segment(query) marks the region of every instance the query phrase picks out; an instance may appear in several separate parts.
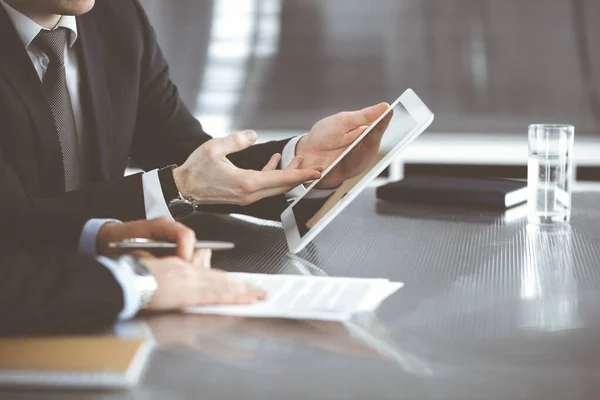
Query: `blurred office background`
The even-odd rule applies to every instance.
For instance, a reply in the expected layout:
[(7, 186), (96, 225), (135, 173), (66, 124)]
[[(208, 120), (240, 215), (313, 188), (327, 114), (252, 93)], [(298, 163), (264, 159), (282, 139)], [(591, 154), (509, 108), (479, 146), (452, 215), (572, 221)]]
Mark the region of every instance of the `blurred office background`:
[(172, 76), (188, 106), (212, 135), (219, 136), (238, 129), (256, 129), (263, 138), (278, 138), (306, 131), (319, 119), (341, 110), (360, 108), (383, 100), (391, 103), (406, 87), (412, 87), (437, 115), (434, 124), (406, 153), (407, 163), (414, 165), (454, 165), (456, 171), (487, 167), (491, 174), (525, 176), (527, 125), (536, 122), (569, 123), (576, 126), (576, 155), (580, 179), (600, 179), (597, 168), (600, 160), (600, 0), (169, 0), (141, 0), (155, 28), (164, 52), (171, 65)]

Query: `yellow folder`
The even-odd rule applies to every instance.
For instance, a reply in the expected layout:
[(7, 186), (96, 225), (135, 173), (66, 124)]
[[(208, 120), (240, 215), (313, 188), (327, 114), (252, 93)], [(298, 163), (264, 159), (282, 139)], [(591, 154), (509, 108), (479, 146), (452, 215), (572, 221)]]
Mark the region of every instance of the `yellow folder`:
[(81, 388), (128, 388), (137, 384), (146, 364), (152, 347), (151, 342), (141, 340), (123, 339), (112, 336), (79, 336), (75, 337), (42, 337), (0, 339), (0, 386), (40, 386), (62, 388), (66, 387)]

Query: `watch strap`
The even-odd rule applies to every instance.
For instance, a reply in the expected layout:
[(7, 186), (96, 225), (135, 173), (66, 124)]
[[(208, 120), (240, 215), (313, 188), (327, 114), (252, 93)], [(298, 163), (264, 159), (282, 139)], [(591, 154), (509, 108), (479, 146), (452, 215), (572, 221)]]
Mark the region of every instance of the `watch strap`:
[(158, 288), (158, 284), (155, 278), (146, 266), (136, 257), (132, 255), (124, 255), (119, 258), (119, 261), (122, 266), (129, 268), (135, 277), (135, 287), (140, 297), (140, 309), (142, 310), (146, 308), (152, 297)]
[(165, 167), (158, 170), (158, 174), (159, 180), (164, 198), (166, 204), (169, 204), (172, 200), (180, 198), (180, 194), (175, 182), (173, 174), (173, 169), (177, 167), (177, 165), (172, 165)]

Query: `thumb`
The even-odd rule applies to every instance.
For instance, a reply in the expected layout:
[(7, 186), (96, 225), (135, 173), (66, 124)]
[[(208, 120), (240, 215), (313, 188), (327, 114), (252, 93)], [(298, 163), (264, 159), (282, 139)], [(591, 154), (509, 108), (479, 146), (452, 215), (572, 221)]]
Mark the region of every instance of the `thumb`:
[(228, 154), (238, 152), (252, 146), (255, 142), (257, 138), (256, 132), (249, 130), (236, 132), (222, 138), (217, 138), (212, 140), (212, 149), (215, 153), (222, 154)]
[(342, 117), (340, 123), (344, 125), (347, 130), (353, 130), (362, 126), (367, 125), (367, 126), (374, 122), (382, 114), (389, 108), (389, 104), (384, 102), (356, 111), (346, 112), (338, 114)]

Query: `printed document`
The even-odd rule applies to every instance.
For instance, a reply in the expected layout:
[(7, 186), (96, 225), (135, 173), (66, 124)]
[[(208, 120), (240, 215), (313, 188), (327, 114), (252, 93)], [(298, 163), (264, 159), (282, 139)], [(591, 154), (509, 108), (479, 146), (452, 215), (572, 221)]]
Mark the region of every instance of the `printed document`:
[(235, 305), (199, 306), (190, 308), (186, 311), (191, 313), (233, 315), (251, 317), (263, 317), (325, 320), (336, 320), (340, 321), (350, 319), (354, 314), (373, 311), (388, 297), (402, 287), (402, 283), (381, 279), (352, 278), (319, 276), (255, 274), (249, 273), (231, 273), (236, 277), (267, 291), (268, 299), (249, 305)]

